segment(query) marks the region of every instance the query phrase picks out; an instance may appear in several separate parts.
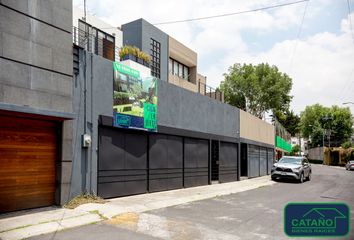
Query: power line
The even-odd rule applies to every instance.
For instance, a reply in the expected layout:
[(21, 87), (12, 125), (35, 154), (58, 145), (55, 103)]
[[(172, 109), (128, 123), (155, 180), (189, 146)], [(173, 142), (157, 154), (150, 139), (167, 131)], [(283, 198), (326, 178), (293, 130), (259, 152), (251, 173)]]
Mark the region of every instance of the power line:
[(270, 6), (254, 9), (250, 10), (246, 10), (237, 12), (223, 14), (210, 16), (195, 18), (180, 20), (171, 21), (161, 22), (153, 24), (154, 25), (158, 25), (173, 24), (178, 23), (195, 21), (204, 20), (208, 19), (225, 17), (229, 16), (242, 14), (260, 11), (287, 6), (301, 3), (310, 1), (308, 0), (302, 0), (300, 1), (292, 2), (281, 4)]
[[(242, 11), (238, 12), (222, 14), (218, 15), (209, 16), (197, 18), (188, 19), (182, 20), (170, 21), (155, 23), (151, 25), (161, 25), (178, 23), (195, 21), (204, 20), (208, 19), (225, 17), (229, 16), (242, 14), (260, 11), (267, 10), (275, 8), (278, 8), (291, 5), (297, 4), (310, 1), (311, 0), (303, 0), (299, 1), (281, 4), (269, 6), (255, 9)], [(115, 29), (120, 27), (107, 27), (105, 28), (99, 28), (102, 29)]]
[(350, 4), (349, 0), (347, 0), (348, 16), (349, 25), (351, 30), (351, 35), (353, 39), (353, 43), (354, 41), (354, 33), (352, 24), (351, 19), (351, 11)]
[(302, 33), (303, 25), (307, 10), (309, 1), (306, 4), (302, 17), (298, 32), (297, 37), (295, 41), (295, 44), (290, 60), (289, 73), (289, 75), (292, 69), (294, 59), (297, 48), (298, 42), (300, 37)]

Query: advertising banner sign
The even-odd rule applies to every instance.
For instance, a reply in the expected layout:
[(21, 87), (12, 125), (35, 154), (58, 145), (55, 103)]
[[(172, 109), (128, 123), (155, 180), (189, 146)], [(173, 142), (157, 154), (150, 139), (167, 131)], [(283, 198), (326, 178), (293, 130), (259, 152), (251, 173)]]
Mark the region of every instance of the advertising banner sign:
[(157, 103), (158, 99), (157, 94), (157, 78), (153, 77), (148, 77), (142, 78), (139, 71), (130, 67), (117, 62), (113, 62), (114, 78), (113, 108), (114, 114), (114, 127), (131, 128), (152, 131), (157, 131)]
[(350, 230), (350, 210), (347, 204), (338, 202), (322, 202), (320, 203), (288, 203), (284, 209), (284, 232), (290, 237), (343, 237), (348, 235)]

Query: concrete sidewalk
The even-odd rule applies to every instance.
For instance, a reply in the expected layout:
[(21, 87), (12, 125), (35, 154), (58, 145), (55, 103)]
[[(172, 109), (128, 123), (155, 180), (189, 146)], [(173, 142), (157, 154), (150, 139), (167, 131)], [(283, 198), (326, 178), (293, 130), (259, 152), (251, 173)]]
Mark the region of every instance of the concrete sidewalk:
[(108, 219), (121, 214), (132, 212), (138, 213), (161, 208), (178, 205), (191, 202), (245, 191), (274, 184), (268, 176), (261, 177), (235, 182), (211, 185), (161, 192), (124, 197), (109, 200), (104, 204), (84, 204), (72, 210), (68, 209), (51, 207), (0, 215), (0, 239), (5, 240), (15, 240), (52, 232), (60, 231), (65, 229), (93, 223)]

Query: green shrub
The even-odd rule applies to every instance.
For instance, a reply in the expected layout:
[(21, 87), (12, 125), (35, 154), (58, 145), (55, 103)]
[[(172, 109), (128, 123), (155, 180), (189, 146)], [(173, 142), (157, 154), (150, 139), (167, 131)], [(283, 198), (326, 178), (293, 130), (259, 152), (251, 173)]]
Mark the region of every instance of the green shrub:
[(344, 142), (341, 146), (343, 147), (341, 148), (347, 149), (351, 147), (353, 147), (353, 145), (351, 141), (348, 141)]
[(150, 55), (149, 55), (142, 51), (137, 47), (128, 45), (126, 45), (121, 48), (119, 52), (119, 55), (121, 59), (125, 56), (129, 54), (131, 54), (138, 58), (143, 60), (148, 63), (150, 63), (151, 59)]

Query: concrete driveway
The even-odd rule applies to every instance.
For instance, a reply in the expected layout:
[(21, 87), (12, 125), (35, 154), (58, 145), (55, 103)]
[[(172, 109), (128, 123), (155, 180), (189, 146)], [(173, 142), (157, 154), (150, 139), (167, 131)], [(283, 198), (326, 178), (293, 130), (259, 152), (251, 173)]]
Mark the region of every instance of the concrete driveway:
[[(128, 213), (100, 223), (35, 237), (30, 239), (140, 239), (237, 239), (287, 239), (283, 230), (283, 207), (290, 202), (331, 202), (336, 201), (345, 202), (353, 208), (354, 204), (354, 171), (350, 172), (344, 169), (319, 165), (312, 165), (313, 169), (312, 181), (301, 184), (289, 182), (279, 182), (270, 186), (266, 186), (247, 191), (179, 205), (141, 213)], [(354, 210), (351, 209), (351, 231), (349, 239), (354, 238)]]

